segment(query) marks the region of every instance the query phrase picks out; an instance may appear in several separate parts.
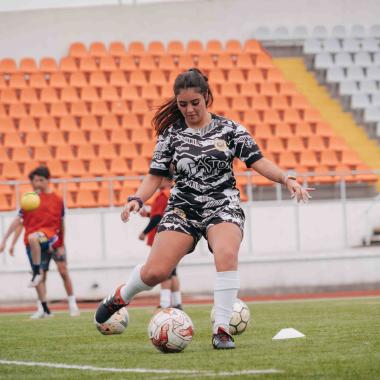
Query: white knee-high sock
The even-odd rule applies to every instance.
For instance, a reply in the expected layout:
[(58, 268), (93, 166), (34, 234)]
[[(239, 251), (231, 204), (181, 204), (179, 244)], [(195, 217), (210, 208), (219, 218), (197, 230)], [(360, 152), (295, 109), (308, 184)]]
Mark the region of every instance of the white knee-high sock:
[(172, 306), (182, 305), (182, 299), (181, 292), (179, 291), (174, 291), (176, 292), (172, 292), (171, 297), (171, 302)]
[(238, 291), (240, 285), (238, 271), (227, 271), (225, 272), (217, 272), (215, 283), (214, 292), (214, 301), (215, 321), (213, 327), (213, 333), (217, 333), (218, 327), (223, 327), (228, 333), (229, 329), (229, 324), (231, 316), (233, 309), (233, 305), (236, 300)]
[(169, 289), (161, 289), (160, 294), (160, 307), (163, 308), (167, 308), (171, 306), (171, 290)]
[(130, 277), (123, 287), (120, 290), (120, 294), (123, 300), (127, 303), (128, 303), (132, 300), (134, 296), (143, 291), (151, 290), (153, 287), (149, 286), (142, 281), (140, 273), (143, 265), (137, 265), (133, 270)]

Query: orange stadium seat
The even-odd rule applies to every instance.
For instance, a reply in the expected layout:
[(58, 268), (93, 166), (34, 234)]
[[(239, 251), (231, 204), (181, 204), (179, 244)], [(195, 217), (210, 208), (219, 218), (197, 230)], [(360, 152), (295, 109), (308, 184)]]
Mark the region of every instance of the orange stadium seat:
[(85, 189), (83, 190), (78, 190), (77, 194), (76, 203), (75, 202), (76, 207), (82, 208), (86, 208), (97, 207), (98, 205), (95, 197), (93, 191)]
[(217, 68), (224, 70), (229, 70), (234, 68), (235, 66), (233, 61), (232, 60), (230, 55), (225, 53), (219, 55), (217, 60), (216, 62)]
[(89, 141), (91, 144), (100, 145), (108, 143), (108, 139), (107, 136), (106, 131), (101, 129), (102, 130), (95, 130), (91, 131), (89, 137)]
[(249, 70), (253, 68), (253, 63), (251, 55), (247, 53), (243, 53), (237, 56), (236, 67), (243, 70)]
[(242, 46), (240, 41), (238, 40), (228, 40), (226, 43), (226, 45), (225, 52), (231, 55), (237, 55), (241, 54), (242, 50)]
[(90, 113), (96, 116), (100, 117), (108, 115), (110, 113), (110, 109), (107, 104), (107, 102), (101, 101), (95, 101), (90, 104)]
[(115, 129), (119, 129), (120, 127), (119, 121), (118, 120), (116, 116), (111, 114), (110, 114), (102, 116), (101, 119), (101, 129), (105, 130), (109, 130), (111, 131)]
[(139, 92), (138, 94), (137, 85), (127, 84), (121, 88), (121, 99), (129, 101), (140, 99)]
[(328, 149), (340, 152), (347, 150), (347, 145), (345, 141), (342, 137), (338, 136), (333, 136), (329, 138)]
[(120, 87), (127, 85), (127, 82), (126, 77), (123, 71), (119, 70), (111, 72), (109, 80), (109, 83), (111, 86)]
[(340, 164), (339, 163), (336, 152), (335, 152), (328, 150), (322, 150), (321, 153), (320, 164), (323, 165), (328, 166), (335, 167)]
[(110, 56), (103, 56), (105, 57), (101, 57), (99, 61), (99, 70), (104, 72), (107, 73), (118, 70), (118, 66), (117, 66), (114, 58)]
[(261, 123), (261, 124), (256, 125), (254, 132), (254, 137), (258, 139), (266, 139), (264, 140), (270, 139), (274, 137), (270, 125)]
[(70, 114), (75, 116), (77, 117), (81, 117), (85, 116), (89, 114), (89, 111), (87, 107), (85, 102), (81, 101), (76, 101), (78, 102), (71, 103), (70, 110)]
[(294, 169), (297, 165), (297, 161), (295, 156), (293, 152), (288, 151), (284, 151), (279, 153), (279, 165), (281, 168), (288, 169)]
[(13, 161), (23, 163), (27, 162), (31, 160), (31, 149), (26, 146), (18, 146), (20, 147), (16, 147), (12, 148), (12, 155), (11, 153), (12, 159)]
[(156, 62), (155, 61), (153, 57), (149, 55), (145, 55), (141, 57), (139, 64), (139, 69), (145, 71), (151, 71), (157, 68)]
[(58, 67), (57, 63), (54, 58), (48, 57), (42, 57), (39, 64), (39, 71), (45, 74), (50, 74), (55, 73), (58, 71)]
[(80, 129), (84, 131), (89, 131), (98, 130), (100, 127), (100, 125), (97, 119), (94, 115), (87, 115), (81, 118), (80, 119)]
[(129, 55), (126, 56), (121, 58), (119, 64), (119, 69), (126, 73), (130, 73), (138, 69), (137, 68), (137, 67), (135, 58)]
[(281, 122), (281, 120), (279, 114), (276, 110), (270, 109), (263, 111), (263, 122), (270, 124), (277, 124)]
[(110, 85), (107, 85), (101, 89), (100, 98), (105, 101), (111, 102), (112, 101), (116, 101), (120, 99), (119, 95), (115, 87)]
[(260, 84), (260, 94), (272, 97), (278, 94), (277, 88), (275, 83), (272, 83), (264, 82)]
[(264, 53), (257, 55), (255, 64), (257, 68), (269, 69), (273, 67), (273, 63), (271, 57)]
[(39, 70), (38, 69), (36, 62), (34, 58), (27, 57), (20, 59), (19, 70), (19, 71), (24, 73), (25, 74), (30, 74), (35, 73)]
[(25, 144), (32, 147), (43, 146), (45, 145), (45, 142), (43, 138), (41, 133), (39, 131), (35, 131), (33, 132), (29, 132), (25, 133)]
[(72, 103), (70, 102), (75, 102), (80, 100), (78, 92), (74, 87), (67, 87), (63, 89), (62, 89), (60, 98), (63, 102)]
[(70, 74), (74, 73), (78, 71), (78, 66), (73, 57), (64, 57), (60, 60), (59, 65), (59, 71), (65, 74)]
[(142, 88), (142, 90), (141, 97), (146, 100), (156, 100), (160, 98), (160, 96), (156, 85), (150, 84), (147, 85)]
[(17, 65), (15, 60), (11, 58), (5, 58), (0, 61), (0, 73), (7, 74), (12, 74), (17, 73), (18, 69), (17, 70)]
[(41, 73), (33, 73), (35, 74), (31, 74), (29, 78), (29, 83), (30, 87), (41, 90), (42, 89), (47, 87), (48, 85), (45, 78), (45, 75)]
[(95, 58), (93, 57), (84, 57), (79, 60), (79, 70), (86, 73), (91, 73), (98, 70), (97, 64)]
[(54, 88), (59, 89), (60, 89), (64, 88), (68, 86), (68, 83), (65, 76), (62, 72), (58, 72), (56, 73), (52, 73), (51, 78), (50, 76), (50, 81), (49, 85)]
[(124, 175), (128, 172), (128, 168), (126, 162), (126, 160), (122, 157), (116, 157), (118, 158), (111, 159), (111, 163), (109, 172), (110, 172), (111, 175)]
[(62, 145), (57, 147), (55, 153), (55, 159), (62, 161), (69, 161), (74, 159), (74, 155), (71, 146), (66, 145)]
[(40, 97), (40, 101), (46, 104), (50, 104), (52, 103), (59, 102), (58, 94), (56, 89), (52, 87), (48, 87), (41, 90)]
[(17, 74), (12, 74), (9, 81), (9, 86), (10, 88), (19, 89), (23, 89), (28, 87), (28, 85), (25, 78), (23, 74), (21, 74), (15, 73)]
[(52, 153), (51, 152), (50, 147), (45, 145), (46, 146), (39, 146), (34, 148), (33, 159), (37, 161), (48, 162), (53, 159)]
[(31, 88), (27, 88), (22, 90), (21, 91), (20, 96), (20, 100), (22, 103), (29, 104), (33, 104), (40, 103), (40, 99), (38, 99), (37, 92), (35, 89)]
[(356, 152), (352, 150), (343, 150), (342, 153), (341, 159), (341, 163), (344, 165), (352, 166), (354, 167), (359, 165), (363, 163), (362, 162)]
[(68, 143), (71, 145), (79, 146), (80, 145), (84, 145), (88, 144), (88, 141), (87, 140), (84, 132), (80, 130), (76, 131), (72, 131), (68, 132)]
[(209, 40), (206, 45), (206, 52), (211, 55), (216, 56), (217, 56), (223, 53), (223, 47), (221, 42), (217, 40)]
[(111, 103), (111, 113), (116, 114), (114, 115), (122, 116), (129, 113), (129, 110), (126, 102), (121, 100), (117, 101), (115, 101)]
[(314, 183), (325, 184), (331, 184), (335, 182), (337, 177), (326, 174), (330, 171), (328, 167), (324, 165), (319, 165), (315, 167), (315, 172), (318, 174), (312, 178), (312, 182)]
[(82, 161), (75, 159), (71, 159), (73, 160), (69, 160), (67, 164), (67, 173), (69, 176), (76, 177), (83, 177), (87, 175), (87, 172)]
[[(90, 86), (83, 87), (80, 91), (80, 99), (86, 102), (91, 102), (99, 100), (99, 96), (96, 88), (95, 87), (90, 85)], [(76, 100), (72, 100), (72, 101), (76, 101), (79, 99), (74, 99)]]
[(175, 65), (172, 57), (170, 56), (162, 56), (159, 60), (158, 68), (163, 71), (165, 72), (169, 72), (176, 69), (176, 65)]
[(134, 41), (129, 43), (127, 54), (131, 56), (135, 56), (140, 57), (144, 56), (146, 54), (144, 45), (142, 42), (138, 41)]
[(279, 93), (283, 94), (284, 95), (292, 96), (296, 94), (297, 94), (297, 90), (294, 84), (289, 82), (279, 83)]
[(284, 122), (292, 124), (296, 124), (301, 122), (301, 117), (298, 110), (291, 108), (287, 109), (285, 109), (283, 113), (283, 118), (282, 118)]
[(197, 66), (201, 71), (205, 71), (208, 72), (216, 68), (216, 65), (214, 61), (210, 55), (203, 55), (199, 57), (198, 61)]
[(114, 41), (110, 43), (108, 51), (111, 56), (113, 57), (120, 58), (127, 55), (127, 52), (124, 43), (119, 41)]
[(300, 157), (300, 164), (304, 166), (309, 168), (313, 168), (317, 166), (319, 164), (316, 157), (315, 152), (309, 151), (302, 151)]
[(239, 112), (243, 112), (250, 109), (251, 108), (247, 99), (247, 97), (243, 96), (237, 96), (232, 99), (232, 109)]
[(46, 143), (50, 146), (56, 147), (58, 146), (67, 145), (67, 143), (64, 137), (63, 132), (59, 131), (49, 131), (51, 132), (47, 132)]
[(276, 95), (271, 98), (271, 107), (275, 109), (281, 110), (285, 110), (289, 107), (287, 99), (287, 97), (283, 95)]
[(251, 54), (253, 55), (257, 55), (262, 53), (262, 49), (260, 43), (256, 40), (246, 40), (243, 47), (242, 51), (245, 53)]
[(16, 90), (11, 88), (7, 88), (2, 90), (0, 95), (0, 99), (1, 103), (8, 105), (11, 104), (17, 104), (21, 101), (18, 98)]
[(184, 46), (182, 42), (180, 41), (169, 41), (167, 48), (167, 54), (168, 54), (172, 56), (178, 56), (178, 57), (186, 54)]
[(73, 116), (67, 115), (68, 116), (63, 116), (59, 121), (59, 130), (63, 132), (67, 132), (78, 131), (79, 127), (79, 126), (76, 121), (76, 120)]
[(154, 70), (150, 73), (149, 83), (159, 86), (167, 85), (168, 84), (168, 80), (166, 78), (165, 74), (162, 70), (158, 69)]
[(75, 42), (71, 44), (69, 50), (69, 55), (72, 57), (76, 58), (80, 58), (87, 57), (89, 53), (86, 47), (83, 43), (79, 42)]
[(123, 144), (127, 142), (128, 142), (126, 131), (122, 129), (118, 129), (120, 130), (115, 130), (111, 131), (110, 140), (111, 143), (118, 144)]
[(16, 119), (22, 118), (27, 116), (28, 115), (27, 110), (24, 104), (19, 103), (17, 104), (11, 104), (9, 108), (9, 116)]
[(120, 157), (121, 157), (125, 159), (131, 159), (139, 156), (139, 151), (138, 153), (137, 147), (135, 141), (131, 141), (133, 142), (128, 142), (122, 145), (121, 146), (120, 153)]
[(275, 134), (276, 136), (284, 139), (288, 139), (288, 138), (293, 136), (293, 132), (289, 124), (284, 123), (280, 123), (275, 125)]
[[(96, 155), (95, 150), (93, 145), (82, 145), (78, 147), (76, 157), (80, 160), (91, 160), (96, 158)], [(91, 139), (90, 142), (92, 143)]]
[(271, 109), (267, 97), (262, 95), (257, 95), (252, 97), (252, 107), (253, 109), (263, 111)]
[(7, 161), (9, 162), (4, 162), (2, 165), (2, 172), (1, 176), (6, 180), (15, 180), (20, 179), (22, 178), (22, 174), (19, 166), (16, 162), (12, 161)]
[(150, 130), (144, 129), (135, 129), (131, 131), (131, 141), (138, 143), (143, 143), (151, 141), (151, 139), (148, 132)]
[(246, 83), (246, 80), (243, 73), (241, 69), (233, 68), (230, 70), (229, 70), (227, 74), (229, 84), (230, 83), (240, 84)]
[(131, 167), (134, 172), (142, 174), (146, 174), (149, 170), (149, 163), (147, 159), (143, 157), (137, 156), (139, 157), (135, 157), (132, 161)]
[(267, 72), (267, 78), (266, 78), (268, 82), (279, 83), (284, 83), (285, 81), (283, 75), (279, 69), (275, 68), (269, 68)]
[(99, 146), (98, 157), (102, 159), (104, 159), (109, 160), (117, 157), (118, 156), (113, 143), (104, 143), (100, 145)]
[(272, 137), (267, 140), (266, 149), (267, 150), (272, 153), (280, 153), (285, 151), (285, 148), (281, 139), (277, 137)]
[(67, 105), (63, 102), (55, 102), (57, 103), (53, 103), (50, 108), (50, 115), (56, 117), (63, 117), (69, 114), (68, 111)]
[(318, 122), (320, 123), (316, 123), (315, 133), (320, 136), (327, 138), (334, 136), (334, 133), (332, 128), (328, 123), (322, 122)]
[(305, 149), (306, 149), (302, 138), (296, 135), (287, 139), (287, 150), (290, 151), (299, 153), (305, 151)]
[(205, 53), (204, 47), (201, 41), (197, 40), (191, 40), (187, 43), (187, 47), (186, 51), (189, 55), (198, 57), (204, 55)]
[(148, 83), (147, 80), (146, 76), (144, 72), (140, 70), (136, 70), (131, 72), (129, 80), (129, 83), (136, 86), (144, 86)]
[(320, 136), (310, 136), (307, 140), (307, 146), (308, 150), (320, 152), (324, 151), (326, 148), (323, 138)]
[(89, 83), (91, 86), (98, 87), (104, 87), (108, 85), (109, 84), (106, 77), (105, 73), (101, 71), (95, 71), (90, 74)]
[(108, 53), (104, 43), (100, 42), (94, 42), (90, 44), (89, 53), (91, 57), (99, 58), (106, 57)]
[(132, 101), (131, 112), (135, 114), (143, 114), (150, 111), (146, 100), (141, 98), (138, 99)]
[(248, 74), (248, 79), (247, 84), (256, 83), (261, 84), (265, 82), (265, 78), (262, 70), (256, 67), (252, 67), (254, 68), (249, 69)]
[(48, 113), (46, 105), (43, 103), (34, 103), (36, 104), (31, 104), (30, 107), (29, 112), (32, 117), (39, 118), (48, 116)]
[(122, 121), (122, 127), (126, 129), (135, 129), (140, 128), (140, 123), (139, 123), (137, 115), (134, 115), (130, 113), (128, 114), (123, 116)]
[(53, 131), (58, 129), (58, 125), (54, 117), (50, 116), (48, 116), (40, 118), (39, 123), (39, 128), (40, 132), (44, 132)]
[(220, 95), (226, 97), (234, 97), (239, 95), (238, 87), (236, 83), (232, 83), (228, 82), (222, 84), (221, 87)]
[(19, 120), (18, 129), (19, 132), (28, 132), (37, 131), (37, 125), (35, 119), (32, 117), (29, 116), (22, 118)]
[(108, 176), (109, 171), (103, 158), (92, 158), (89, 164), (89, 170), (90, 175), (95, 176)]
[(148, 44), (147, 53), (155, 57), (160, 57), (166, 54), (165, 49), (165, 48), (162, 42), (158, 41), (153, 41)]
[(79, 88), (86, 87), (88, 84), (88, 82), (84, 73), (80, 72), (76, 72), (71, 74), (69, 81), (70, 86), (77, 88)]
[(303, 137), (307, 138), (313, 136), (313, 132), (310, 124), (302, 122), (297, 122), (299, 123), (295, 124), (295, 135), (300, 136), (298, 137)]
[(243, 83), (242, 82), (240, 91), (241, 95), (249, 96), (251, 97), (259, 94), (257, 86), (255, 83), (251, 83), (247, 82), (245, 83)]

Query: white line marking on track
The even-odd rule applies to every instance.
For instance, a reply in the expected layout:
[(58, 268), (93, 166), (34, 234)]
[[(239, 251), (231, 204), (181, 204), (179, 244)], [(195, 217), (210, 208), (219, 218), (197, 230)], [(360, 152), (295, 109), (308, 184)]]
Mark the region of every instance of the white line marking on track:
[(221, 372), (201, 370), (182, 370), (160, 369), (138, 368), (114, 368), (98, 367), (87, 365), (75, 365), (60, 363), (38, 362), (7, 360), (0, 359), (0, 364), (6, 365), (25, 366), (31, 366), (52, 368), (81, 370), (88, 371), (132, 373), (141, 373), (164, 374), (181, 374), (186, 376), (199, 375), (210, 377), (211, 376), (240, 376), (247, 375), (270, 374), (279, 373), (283, 371), (272, 369), (248, 370), (225, 372), (227, 371)]

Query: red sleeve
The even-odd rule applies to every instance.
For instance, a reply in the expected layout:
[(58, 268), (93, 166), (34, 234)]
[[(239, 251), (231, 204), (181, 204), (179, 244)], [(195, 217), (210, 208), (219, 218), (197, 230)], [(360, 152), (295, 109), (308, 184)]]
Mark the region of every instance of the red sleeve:
[(163, 215), (167, 205), (168, 199), (165, 195), (160, 195), (156, 201), (155, 210), (155, 215)]

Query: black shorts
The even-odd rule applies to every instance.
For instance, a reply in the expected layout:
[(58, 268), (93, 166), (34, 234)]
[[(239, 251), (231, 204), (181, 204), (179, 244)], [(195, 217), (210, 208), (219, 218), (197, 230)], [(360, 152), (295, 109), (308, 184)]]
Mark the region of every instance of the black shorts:
[[(49, 247), (41, 244), (41, 260), (40, 267), (42, 271), (47, 272), (49, 269), (50, 261), (52, 257), (51, 253), (49, 251)], [(33, 268), (32, 258), (30, 246), (28, 245), (26, 248), (27, 255), (31, 266)]]
[(66, 249), (64, 248), (62, 252), (59, 252), (59, 248), (53, 249), (52, 253), (52, 257), (55, 262), (62, 262), (66, 263), (67, 261)]
[[(173, 231), (182, 232), (192, 236), (194, 239), (194, 244), (188, 253), (191, 253), (195, 248), (202, 235), (207, 241), (207, 233), (209, 228), (215, 225), (226, 222), (234, 224), (238, 226), (243, 236), (245, 217), (244, 212), (239, 205), (231, 204), (219, 208), (209, 215), (203, 218), (196, 216), (191, 212), (171, 205), (167, 208), (163, 217), (160, 222), (157, 232), (168, 231)], [(210, 246), (209, 247), (209, 248), (212, 253)]]

